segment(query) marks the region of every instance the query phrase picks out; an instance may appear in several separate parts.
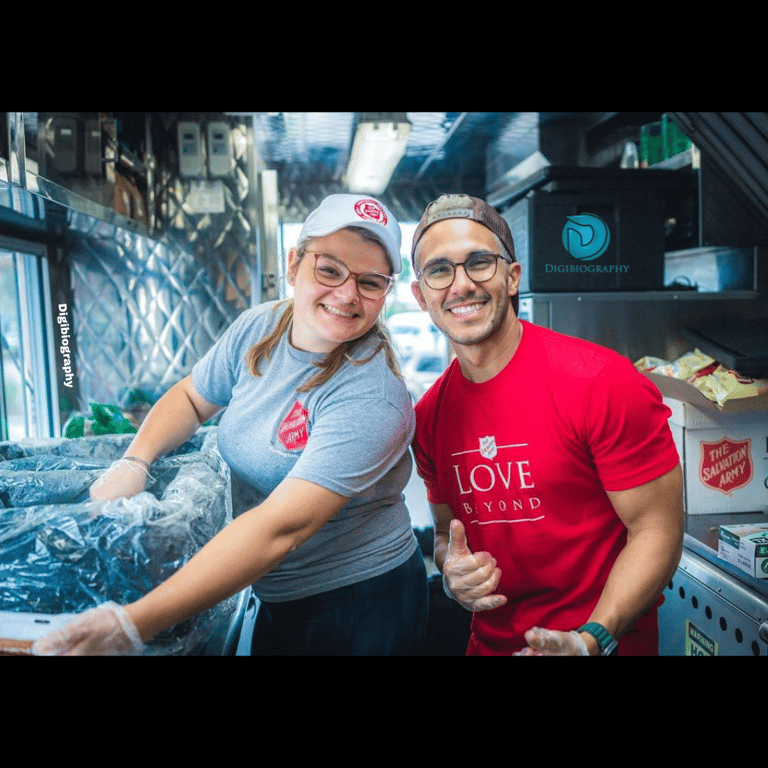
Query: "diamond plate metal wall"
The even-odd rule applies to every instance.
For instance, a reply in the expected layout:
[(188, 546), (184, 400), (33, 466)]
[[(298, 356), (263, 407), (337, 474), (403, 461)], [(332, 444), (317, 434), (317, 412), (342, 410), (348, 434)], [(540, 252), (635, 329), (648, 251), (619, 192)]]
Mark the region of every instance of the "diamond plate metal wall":
[(255, 165), (246, 122), (231, 119), (232, 174), (215, 179), (223, 206), (202, 211), (191, 202), (195, 185), (206, 184), (206, 179), (184, 179), (178, 173), (176, 129), (179, 120), (199, 119), (196, 115), (155, 113), (152, 137), (156, 171), (153, 188), (155, 228), (150, 238), (71, 211), (68, 220), (66, 255), (71, 271), (73, 297), (72, 321), (77, 342), (76, 359), (81, 395), (80, 409), (86, 409), (90, 402), (125, 404), (126, 394), (136, 388), (156, 399), (185, 375), (234, 319), (254, 301), (252, 285), (257, 259), (257, 191), (254, 187)]
[[(153, 165), (149, 215), (153, 226), (151, 238), (69, 209), (67, 216), (64, 253), (70, 269), (73, 299), (70, 319), (76, 340), (75, 359), (80, 395), (76, 409), (87, 410), (90, 402), (125, 404), (128, 393), (137, 389), (156, 399), (187, 374), (238, 314), (252, 304), (272, 298), (269, 279), (262, 282), (259, 265), (263, 234), (259, 230), (260, 192), (257, 181), (261, 163), (248, 118), (180, 113), (152, 113), (151, 142)], [(198, 120), (203, 130), (209, 120), (227, 120), (231, 129), (232, 174), (220, 179), (224, 204), (220, 211), (197, 211), (192, 198), (195, 188), (210, 181), (206, 178), (186, 179), (179, 174), (177, 123)], [(343, 191), (337, 182), (284, 185), (280, 203), (282, 221), (299, 222), (329, 193)], [(428, 202), (441, 192), (429, 181), (418, 184), (393, 185), (383, 198), (400, 220), (417, 219)]]

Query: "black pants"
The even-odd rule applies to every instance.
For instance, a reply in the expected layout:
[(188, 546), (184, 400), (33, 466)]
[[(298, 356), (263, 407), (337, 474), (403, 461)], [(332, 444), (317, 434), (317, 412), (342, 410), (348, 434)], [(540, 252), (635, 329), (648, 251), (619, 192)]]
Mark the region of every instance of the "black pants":
[(329, 655), (354, 656), (419, 655), (426, 630), (429, 600), (426, 571), (421, 553), (418, 549), (413, 556), (402, 565), (380, 576), (306, 598), (286, 602), (260, 603), (255, 623), (251, 651), (252, 655)]

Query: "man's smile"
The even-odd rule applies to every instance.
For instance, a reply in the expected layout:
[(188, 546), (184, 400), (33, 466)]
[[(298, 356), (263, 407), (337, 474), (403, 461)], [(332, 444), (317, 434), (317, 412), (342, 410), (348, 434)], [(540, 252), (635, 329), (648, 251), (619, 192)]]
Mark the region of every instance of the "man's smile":
[(448, 309), (448, 311), (457, 316), (463, 316), (476, 313), (480, 311), (484, 308), (485, 304), (484, 302), (479, 302), (477, 303), (456, 305)]

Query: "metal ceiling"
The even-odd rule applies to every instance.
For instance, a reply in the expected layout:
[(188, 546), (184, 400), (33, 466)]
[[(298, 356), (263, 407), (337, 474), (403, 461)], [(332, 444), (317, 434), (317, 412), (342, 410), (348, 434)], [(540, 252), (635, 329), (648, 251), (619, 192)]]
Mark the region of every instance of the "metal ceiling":
[[(427, 203), (443, 192), (465, 192), (488, 198), (495, 183), (544, 144), (541, 132), (547, 130), (545, 156), (554, 164), (575, 164), (604, 165), (607, 159), (617, 164), (624, 139), (636, 139), (638, 127), (659, 118), (655, 113), (469, 112), (405, 112), (411, 128), (407, 149), (385, 193), (380, 196), (401, 220), (418, 219)], [(301, 221), (328, 193), (341, 191), (357, 121), (374, 113), (336, 112), (284, 112), (276, 113), (229, 113), (251, 116), (254, 133), (254, 145), (266, 168), (277, 170), (283, 220)], [(765, 113), (670, 113), (681, 125), (684, 131), (745, 193), (764, 215), (768, 210), (768, 122)], [(581, 156), (577, 146), (576, 131), (597, 126), (588, 158)], [(547, 129), (561, 120), (562, 129), (552, 132)], [(601, 145), (609, 154), (600, 155)]]
[[(418, 218), (427, 202), (443, 191), (466, 192), (484, 196), (487, 177), (501, 175), (537, 150), (539, 112), (406, 112), (406, 116), (411, 125), (407, 149), (382, 199), (390, 205), (398, 217)], [(301, 220), (327, 193), (343, 191), (342, 180), (348, 162), (356, 125), (362, 113), (346, 112), (282, 112), (278, 113), (252, 113), (255, 146), (266, 168), (277, 170), (283, 216), (287, 219)]]

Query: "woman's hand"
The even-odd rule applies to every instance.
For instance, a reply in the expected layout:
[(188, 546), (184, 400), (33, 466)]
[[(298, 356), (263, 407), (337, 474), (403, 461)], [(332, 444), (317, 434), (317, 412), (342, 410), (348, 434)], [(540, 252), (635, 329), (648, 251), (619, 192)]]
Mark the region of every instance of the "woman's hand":
[(33, 654), (43, 656), (66, 655), (137, 655), (143, 650), (144, 645), (135, 625), (124, 608), (113, 602), (107, 602), (84, 612), (62, 627), (37, 640), (32, 647)]
[(133, 496), (145, 490), (147, 480), (150, 476), (148, 469), (144, 464), (134, 460), (123, 458), (113, 463), (96, 481), (90, 488), (90, 498), (94, 500), (111, 500)]

